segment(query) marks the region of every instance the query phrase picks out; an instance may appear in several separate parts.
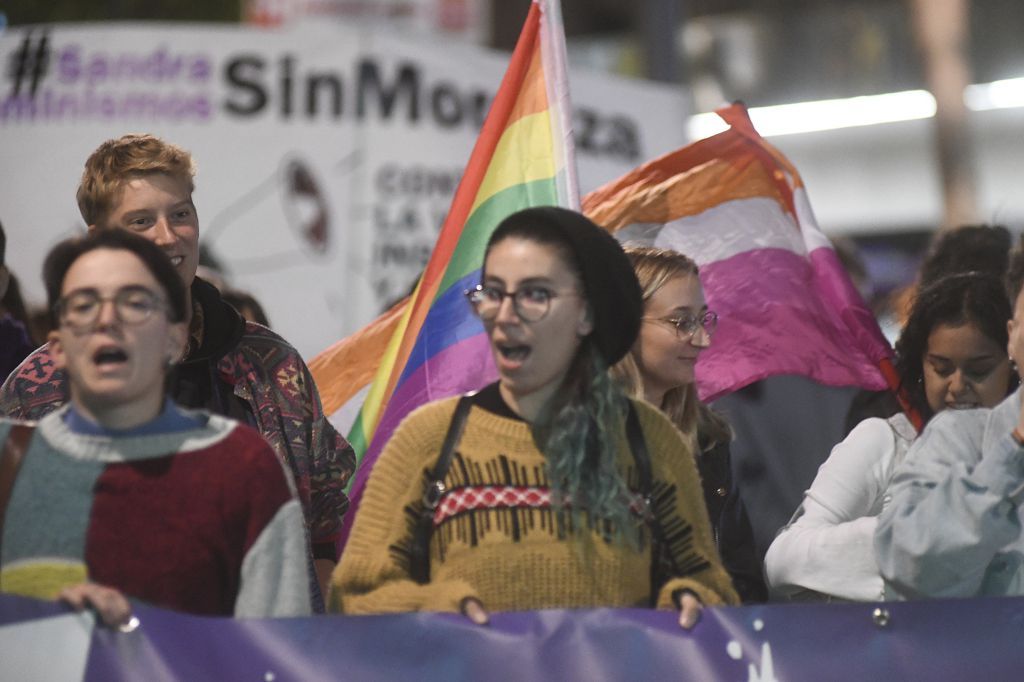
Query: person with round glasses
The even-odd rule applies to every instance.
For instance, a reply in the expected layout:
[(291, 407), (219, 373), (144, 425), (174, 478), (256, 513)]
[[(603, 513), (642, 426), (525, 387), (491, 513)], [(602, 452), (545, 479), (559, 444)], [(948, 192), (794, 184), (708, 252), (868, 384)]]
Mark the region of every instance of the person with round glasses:
[(629, 401), (606, 371), (631, 348), (641, 323), (642, 297), (632, 268), (615, 239), (578, 213), (555, 207), (525, 209), (504, 219), (487, 242), (479, 286), (466, 293), (469, 303), (483, 324), (499, 379), (471, 396), (430, 402), (409, 415), (396, 430), (373, 468), (347, 547), (332, 584), (332, 609), (354, 614), (425, 610), (462, 612), (477, 624), (487, 622), (489, 612), (549, 608), (654, 606), (678, 609), (680, 625), (694, 625), (702, 606), (738, 602), (715, 549), (689, 444), (660, 412), (642, 401)]
[(551, 307), (552, 299), (566, 296), (579, 295), (574, 291), (559, 292), (540, 285), (527, 285), (513, 292), (506, 292), (499, 288), (480, 284), (466, 292), (466, 297), (478, 317), (485, 322), (493, 321), (497, 316), (506, 296), (512, 300), (515, 313), (526, 322), (538, 322), (547, 315)]
[(112, 303), (114, 315), (121, 324), (138, 325), (149, 319), (154, 312), (166, 310), (166, 303), (158, 294), (141, 286), (125, 286), (109, 297), (103, 297), (94, 289), (77, 290), (58, 300), (56, 307), (57, 317), (61, 324), (77, 330), (86, 330), (96, 324), (105, 303)]
[(696, 263), (688, 257), (670, 249), (627, 245), (625, 251), (640, 283), (644, 308), (640, 332), (630, 351), (612, 370), (614, 376), (633, 397), (642, 398), (663, 411), (687, 439), (701, 477), (704, 499), (720, 556), (743, 602), (764, 602), (767, 594), (749, 520), (738, 489), (732, 481), (730, 458), (731, 429), (725, 420), (700, 401), (697, 392), (695, 367), (700, 354), (709, 346), (718, 321), (717, 313), (708, 310)]
[(0, 590), (40, 598), (60, 598), (78, 609), (92, 606), (106, 624), (122, 626), (132, 618), (128, 597), (166, 608), (202, 615), (295, 616), (313, 613), (302, 511), (282, 463), (256, 430), (218, 415), (182, 409), (166, 396), (165, 381), (170, 369), (182, 356), (188, 336), (185, 286), (174, 266), (157, 245), (124, 230), (107, 230), (59, 243), (44, 261), (44, 277), (55, 328), (47, 340), (51, 358), (67, 377), (71, 400), (31, 428), (0, 418), (0, 443), (6, 443), (5, 459), (17, 441), (24, 456), (3, 463), (15, 472), (0, 530)]

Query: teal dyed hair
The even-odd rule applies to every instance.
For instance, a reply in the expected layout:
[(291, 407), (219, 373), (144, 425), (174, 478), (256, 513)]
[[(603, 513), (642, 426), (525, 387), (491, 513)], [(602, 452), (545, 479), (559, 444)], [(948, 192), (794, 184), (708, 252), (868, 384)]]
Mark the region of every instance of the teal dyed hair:
[[(610, 376), (605, 364), (589, 339), (584, 339), (563, 384), (531, 427), (536, 441), (546, 459), (549, 483), (555, 496), (568, 495), (572, 501), (571, 512), (574, 527), (582, 527), (587, 514), (593, 522), (600, 520), (610, 521), (615, 537), (628, 538), (636, 536), (628, 531), (640, 522), (630, 512), (631, 493), (617, 465), (618, 444), (623, 433), (627, 398)], [(566, 511), (563, 507), (558, 521), (566, 523)]]

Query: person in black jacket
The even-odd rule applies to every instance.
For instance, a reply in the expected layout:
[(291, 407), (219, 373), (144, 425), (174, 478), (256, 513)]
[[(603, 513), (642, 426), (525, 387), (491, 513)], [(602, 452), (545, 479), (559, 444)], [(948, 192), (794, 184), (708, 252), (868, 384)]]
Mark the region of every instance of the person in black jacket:
[(730, 468), (731, 431), (726, 421), (699, 400), (696, 389), (695, 365), (699, 355), (709, 344), (717, 323), (717, 315), (707, 308), (696, 264), (688, 257), (672, 250), (646, 247), (627, 247), (625, 251), (632, 262), (643, 292), (644, 312), (640, 334), (630, 353), (612, 370), (633, 396), (643, 398), (661, 409), (685, 435), (695, 441), (696, 462), (702, 479), (705, 501), (719, 554), (743, 602), (764, 602), (767, 598), (767, 591), (750, 524), (737, 487), (733, 484)]

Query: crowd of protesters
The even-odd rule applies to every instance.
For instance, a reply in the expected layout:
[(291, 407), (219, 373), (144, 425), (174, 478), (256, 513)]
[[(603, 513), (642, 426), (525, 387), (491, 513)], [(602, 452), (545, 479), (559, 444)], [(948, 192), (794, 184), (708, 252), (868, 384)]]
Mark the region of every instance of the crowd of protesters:
[[(76, 197), (87, 232), (54, 246), (43, 265), (50, 329), (34, 351), (24, 312), (4, 298), (0, 373), (0, 591), (63, 601), (123, 630), (133, 627), (131, 599), (196, 614), (247, 616), (452, 611), (484, 625), (492, 612), (549, 608), (648, 606), (676, 610), (682, 628), (694, 627), (704, 606), (796, 599), (874, 600), (1023, 593), (1024, 423), (1018, 376), (1024, 357), (1024, 253), (1010, 253), (1007, 230), (975, 225), (938, 239), (913, 292), (894, 350), (903, 404), (887, 393), (856, 403), (857, 424), (833, 449), (815, 453), (820, 469), (790, 520), (760, 546), (753, 531), (766, 523), (734, 478), (733, 445), (743, 446), (742, 415), (724, 415), (697, 398), (696, 358), (712, 343), (718, 315), (707, 306), (695, 261), (669, 249), (625, 246), (578, 212), (552, 207), (519, 210), (496, 225), (482, 258), (480, 282), (465, 294), (489, 341), (499, 379), (474, 393), (429, 403), (410, 414), (387, 442), (370, 475), (348, 542), (338, 556), (346, 486), (356, 467), (352, 448), (325, 418), (311, 374), (296, 350), (272, 330), (256, 299), (199, 276), (199, 215), (193, 202), (194, 166), (187, 151), (148, 134), (105, 141), (87, 160)], [(0, 227), (0, 296), (8, 292), (10, 254)]]

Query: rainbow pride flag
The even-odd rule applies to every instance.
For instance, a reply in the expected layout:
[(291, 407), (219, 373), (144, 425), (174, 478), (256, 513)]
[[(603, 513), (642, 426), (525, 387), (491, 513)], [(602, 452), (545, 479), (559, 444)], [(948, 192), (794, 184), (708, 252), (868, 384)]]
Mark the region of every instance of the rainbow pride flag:
[(426, 269), (408, 303), (391, 310), (362, 331), (339, 343), (311, 365), (328, 410), (362, 397), (360, 377), (331, 372), (328, 365), (366, 367), (358, 361), (363, 354), (380, 352), (380, 339), (391, 336), (348, 437), (360, 461), (350, 494), (352, 505), (341, 536), (344, 543), (372, 466), (391, 433), (408, 413), (427, 402), (479, 388), (497, 379), (487, 338), (462, 293), (478, 283), (485, 245), (498, 223), (509, 214), (530, 206), (551, 205), (579, 208), (565, 61), (564, 34), (556, 0), (534, 0), (507, 70), (472, 153)]

